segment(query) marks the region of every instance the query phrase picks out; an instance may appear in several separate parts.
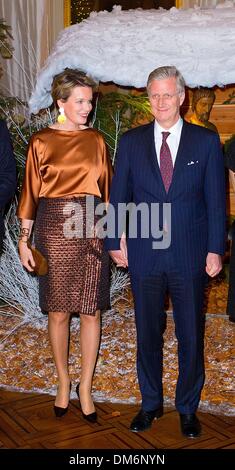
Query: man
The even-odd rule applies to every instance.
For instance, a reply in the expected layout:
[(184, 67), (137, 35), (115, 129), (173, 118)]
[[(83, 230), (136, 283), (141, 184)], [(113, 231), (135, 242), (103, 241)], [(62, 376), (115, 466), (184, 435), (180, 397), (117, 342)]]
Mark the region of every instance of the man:
[(2, 120), (0, 120), (0, 252), (1, 254), (3, 236), (4, 232), (4, 223), (3, 219), (4, 211), (6, 205), (10, 200), (14, 194), (16, 187), (16, 167), (10, 135), (6, 123)]
[(212, 89), (204, 88), (199, 88), (194, 90), (193, 94), (192, 103), (192, 109), (193, 113), (189, 121), (194, 124), (202, 126), (212, 130), (218, 132), (217, 128), (213, 123), (209, 121), (210, 113), (215, 100), (215, 94)]
[[(207, 274), (214, 278), (222, 268), (221, 257), (225, 248), (225, 199), (224, 166), (218, 135), (210, 130), (184, 122), (180, 116), (180, 109), (185, 97), (185, 82), (179, 71), (173, 65), (155, 69), (149, 76), (147, 86), (148, 95), (155, 120), (151, 123), (131, 130), (124, 134), (120, 141), (115, 172), (111, 190), (109, 215), (114, 213), (121, 229), (114, 237), (108, 234), (106, 245), (114, 262), (119, 266), (129, 266), (134, 301), (137, 333), (137, 368), (139, 384), (142, 397), (142, 406), (140, 411), (131, 423), (131, 431), (137, 432), (146, 430), (150, 427), (154, 418), (159, 418), (163, 413), (162, 364), (163, 335), (165, 322), (164, 303), (165, 294), (168, 290), (172, 300), (178, 347), (179, 372), (176, 390), (175, 404), (179, 413), (182, 433), (188, 437), (196, 437), (200, 434), (201, 428), (196, 413), (204, 380), (203, 347), (203, 295)], [(149, 217), (144, 216), (144, 224), (148, 224), (150, 231), (149, 237), (141, 236), (140, 220), (137, 216), (137, 237), (127, 237), (128, 258), (125, 242), (125, 236), (121, 236), (123, 222), (118, 215), (121, 203), (128, 204), (131, 200), (136, 206), (144, 202), (149, 210)], [(159, 229), (163, 229), (163, 239), (171, 236), (171, 242), (156, 246), (151, 230), (156, 222), (156, 202), (159, 207)], [(171, 206), (171, 217), (165, 217), (164, 212), (166, 202)], [(133, 219), (130, 212), (128, 226), (129, 233)]]

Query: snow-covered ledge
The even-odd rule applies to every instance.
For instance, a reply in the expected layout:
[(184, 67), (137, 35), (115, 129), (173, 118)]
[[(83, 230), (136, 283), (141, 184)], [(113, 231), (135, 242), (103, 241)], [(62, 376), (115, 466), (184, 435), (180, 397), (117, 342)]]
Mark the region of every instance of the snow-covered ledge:
[(173, 7), (169, 10), (160, 9), (156, 10), (145, 10), (139, 9), (123, 11), (120, 6), (115, 6), (112, 12), (103, 11), (99, 12), (92, 12), (89, 18), (80, 23), (67, 28), (61, 32), (53, 50), (37, 78), (36, 86), (29, 103), (31, 112), (36, 113), (42, 108), (48, 107), (52, 102), (50, 91), (52, 77), (67, 67), (76, 67), (86, 72), (98, 80), (105, 82), (111, 81), (119, 85), (141, 88), (145, 86), (149, 72), (158, 66), (167, 65), (175, 65), (181, 70), (189, 87), (223, 85), (235, 83), (235, 4), (228, 0), (224, 3), (218, 5), (213, 9), (201, 9), (197, 7), (184, 10)]

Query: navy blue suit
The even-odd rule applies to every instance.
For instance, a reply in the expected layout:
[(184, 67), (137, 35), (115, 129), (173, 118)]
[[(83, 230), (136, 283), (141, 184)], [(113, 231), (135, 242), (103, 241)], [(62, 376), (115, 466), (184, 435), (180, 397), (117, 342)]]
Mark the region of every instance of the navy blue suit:
[(16, 187), (16, 165), (14, 157), (12, 144), (9, 132), (5, 121), (0, 120), (0, 247), (2, 241), (4, 224), (3, 223), (3, 215), (6, 204), (8, 203), (14, 194)]
[[(197, 409), (204, 380), (203, 347), (203, 317), (202, 313), (204, 289), (206, 277), (205, 270), (207, 252), (223, 255), (225, 247), (225, 189), (223, 156), (217, 134), (207, 129), (184, 122), (180, 142), (174, 167), (172, 182), (168, 192), (165, 191), (156, 155), (154, 139), (154, 122), (128, 131), (122, 136), (119, 146), (115, 173), (112, 182), (110, 202), (114, 207), (117, 216), (119, 203), (133, 202), (137, 205), (144, 202), (150, 208), (151, 203), (159, 203), (160, 211), (160, 228), (162, 228), (161, 211), (163, 203), (171, 203), (171, 245), (165, 249), (153, 249), (154, 238), (151, 233), (151, 225), (155, 225), (153, 214), (145, 221), (149, 226), (149, 235), (146, 239), (140, 236), (140, 219), (138, 219), (138, 231), (137, 238), (127, 238), (129, 268), (134, 299), (137, 331), (137, 369), (142, 399), (142, 406), (145, 411), (152, 411), (163, 404), (162, 381), (162, 336), (165, 326), (164, 299), (168, 290), (172, 299), (178, 346), (179, 374), (176, 391), (176, 407), (181, 414), (194, 413)], [(106, 245), (107, 250), (115, 250), (120, 248), (120, 234), (116, 233), (115, 238), (107, 238)], [(131, 213), (128, 224), (131, 224)]]

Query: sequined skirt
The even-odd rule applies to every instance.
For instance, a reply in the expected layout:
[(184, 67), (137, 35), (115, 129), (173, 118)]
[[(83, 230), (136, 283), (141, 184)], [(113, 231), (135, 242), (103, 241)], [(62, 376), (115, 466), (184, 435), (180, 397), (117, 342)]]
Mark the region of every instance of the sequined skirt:
[(39, 303), (43, 313), (58, 311), (94, 315), (97, 309), (106, 309), (110, 307), (110, 297), (109, 282), (110, 278), (109, 265), (109, 257), (103, 247), (103, 240), (96, 236), (94, 228), (100, 217), (94, 214), (94, 210), (101, 201), (97, 196), (81, 196), (70, 198), (40, 198), (35, 225), (35, 244), (48, 260), (48, 275), (39, 277)]

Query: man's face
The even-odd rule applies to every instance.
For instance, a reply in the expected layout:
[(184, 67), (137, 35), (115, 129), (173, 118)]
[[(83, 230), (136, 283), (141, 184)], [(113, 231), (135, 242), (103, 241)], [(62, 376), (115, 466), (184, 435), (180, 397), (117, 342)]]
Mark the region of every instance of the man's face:
[(170, 77), (163, 79), (157, 80), (153, 80), (150, 85), (148, 91), (149, 98), (152, 112), (156, 120), (164, 129), (168, 129), (174, 125), (178, 121), (180, 114), (180, 107), (183, 102), (185, 97), (185, 93), (179, 93), (177, 88), (176, 77)]
[(214, 102), (213, 97), (203, 97), (197, 101), (195, 108), (195, 113), (199, 121), (204, 122), (208, 121), (210, 114), (211, 108), (212, 110), (213, 102)]

